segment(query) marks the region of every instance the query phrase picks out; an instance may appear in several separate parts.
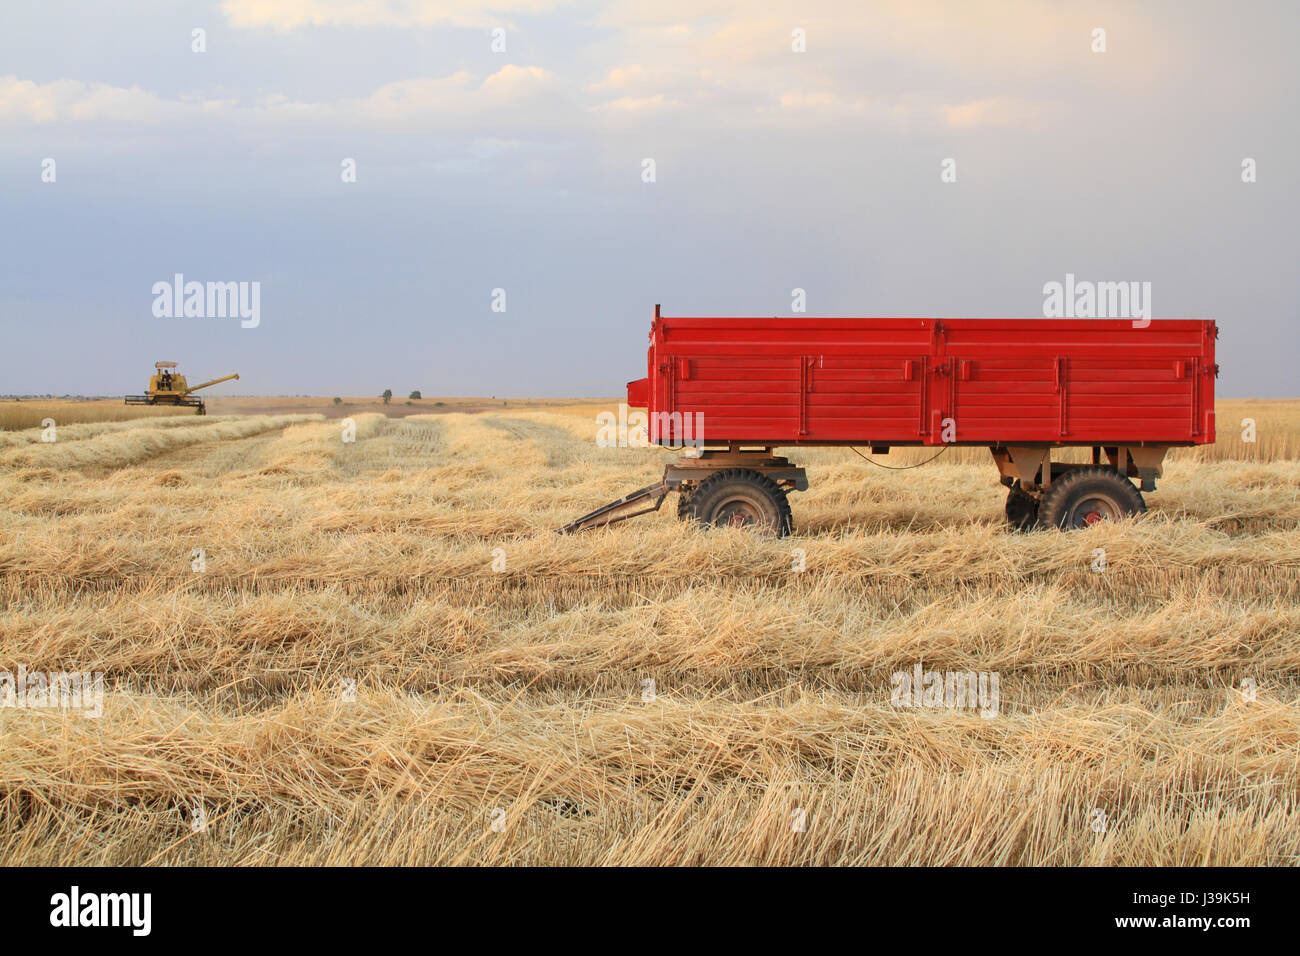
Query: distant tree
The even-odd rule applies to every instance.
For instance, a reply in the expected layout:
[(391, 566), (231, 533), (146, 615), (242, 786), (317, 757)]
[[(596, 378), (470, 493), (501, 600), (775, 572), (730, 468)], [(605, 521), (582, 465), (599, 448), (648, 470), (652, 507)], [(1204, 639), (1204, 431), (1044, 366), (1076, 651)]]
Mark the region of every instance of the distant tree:
[(338, 405), (342, 404), (342, 399), (339, 397), (333, 397), (333, 405)]
[(418, 390), (414, 390), (409, 394), (408, 398), (414, 400), (418, 400), (422, 398), (421, 392)]
[(381, 396), (384, 404), (386, 405), (390, 403), (393, 394), (391, 389), (385, 389)]

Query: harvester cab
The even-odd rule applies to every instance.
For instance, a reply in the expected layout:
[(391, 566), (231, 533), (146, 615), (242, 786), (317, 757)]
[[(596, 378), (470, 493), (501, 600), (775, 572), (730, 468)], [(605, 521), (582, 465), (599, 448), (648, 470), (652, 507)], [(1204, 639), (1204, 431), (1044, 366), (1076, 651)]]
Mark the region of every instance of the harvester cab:
[(178, 363), (169, 361), (160, 361), (155, 363), (155, 372), (150, 379), (147, 393), (143, 395), (127, 395), (124, 400), (126, 404), (169, 405), (195, 408), (198, 415), (206, 414), (205, 403), (191, 393), (201, 389), (230, 380), (237, 380), (240, 376), (236, 373), (192, 386), (188, 386), (185, 376), (175, 371)]
[(173, 371), (178, 365), (174, 362), (158, 362), (154, 364), (156, 370), (150, 381), (148, 393), (156, 401), (160, 401), (164, 396), (179, 398), (186, 392), (186, 381), (184, 376)]

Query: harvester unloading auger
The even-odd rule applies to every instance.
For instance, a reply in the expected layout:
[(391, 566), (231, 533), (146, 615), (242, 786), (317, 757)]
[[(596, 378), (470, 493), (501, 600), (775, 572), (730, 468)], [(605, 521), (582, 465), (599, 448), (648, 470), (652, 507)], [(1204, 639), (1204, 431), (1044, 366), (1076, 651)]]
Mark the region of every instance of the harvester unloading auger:
[(192, 393), (204, 388), (239, 378), (238, 372), (192, 386), (187, 385), (185, 376), (172, 371), (178, 367), (176, 362), (160, 361), (155, 363), (155, 372), (150, 379), (147, 393), (142, 395), (127, 395), (124, 399), (125, 404), (166, 405), (195, 408), (197, 416), (206, 414), (205, 404), (201, 398), (195, 397)]

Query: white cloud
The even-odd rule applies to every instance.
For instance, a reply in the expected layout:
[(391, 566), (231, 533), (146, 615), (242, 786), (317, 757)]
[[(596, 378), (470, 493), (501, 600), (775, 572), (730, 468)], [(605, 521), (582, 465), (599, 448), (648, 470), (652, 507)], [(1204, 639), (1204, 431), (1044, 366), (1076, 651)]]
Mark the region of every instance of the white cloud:
[(839, 101), (833, 94), (826, 92), (809, 93), (797, 92), (791, 92), (781, 96), (780, 101), (781, 105), (787, 108), (828, 107), (840, 105)]
[(185, 112), (190, 105), (168, 100), (138, 87), (123, 88), (101, 83), (88, 83), (72, 80), (59, 80), (44, 85), (12, 75), (0, 76), (0, 124), (17, 125), (102, 121), (123, 124), (153, 124), (166, 121)]
[(956, 129), (1029, 127), (1036, 126), (1042, 113), (1037, 105), (1026, 101), (1003, 97), (998, 97), (974, 101), (946, 108), (945, 115), (947, 124)]
[(555, 77), (543, 68), (508, 64), (479, 82), (464, 70), (442, 78), (415, 78), (384, 84), (365, 97), (315, 102), (296, 101), (279, 94), (264, 95), (247, 105), (230, 99), (166, 98), (137, 87), (127, 88), (62, 79), (43, 85), (11, 75), (0, 77), (0, 127), (95, 122), (148, 126), (223, 116), (235, 122), (248, 119), (355, 121), (404, 121), (423, 115), (435, 115), (499, 117), (503, 113), (536, 108), (545, 97), (556, 92)]
[(518, 103), (555, 89), (557, 85), (553, 74), (540, 67), (522, 67), (508, 64), (485, 80), (482, 86), (483, 93), (498, 103)]
[(609, 71), (605, 78), (589, 86), (591, 91), (624, 90), (645, 84), (650, 75), (648, 70), (641, 64), (632, 64), (627, 66), (615, 68)]
[[(1036, 128), (1065, 113), (1061, 103), (1109, 90), (1168, 86), (1177, 69), (1161, 69), (1162, 51), (1151, 51), (1149, 13), (1141, 8), (1102, 0), (1087, 10), (1064, 9), (1054, 0), (871, 0), (766, 0), (761, 5), (745, 0), (607, 0), (593, 19), (611, 35), (602, 42), (602, 55), (619, 65), (590, 87), (592, 91), (640, 99), (663, 93), (722, 125), (786, 119), (806, 124), (850, 111), (863, 122), (907, 123), (910, 128), (969, 130), (986, 127)], [(1112, 55), (1103, 63), (1090, 51), (1091, 29), (1104, 21), (1113, 37), (1144, 38), (1143, 58)], [(806, 32), (806, 53), (792, 50), (793, 29)], [(1045, 91), (1036, 103), (1014, 99), (1027, 88)], [(1060, 76), (1072, 76), (1078, 91), (1062, 90)]]
[[(576, 28), (596, 26), (605, 32), (576, 50), (561, 38), (543, 47), (543, 65), (508, 65), (487, 76), (461, 71), (440, 77), (418, 77), (361, 88), (369, 93), (342, 99), (306, 102), (268, 95), (234, 102), (225, 88), (216, 99), (168, 99), (147, 90), (65, 80), (40, 85), (14, 76), (0, 78), (0, 125), (95, 121), (158, 125), (203, 112), (211, 120), (249, 117), (304, 121), (380, 123), (425, 115), (453, 117), (459, 130), (538, 130), (549, 123), (552, 135), (565, 136), (581, 127), (581, 115), (651, 114), (669, 110), (703, 126), (813, 127), (850, 117), (859, 124), (937, 130), (1037, 128), (1067, 113), (1060, 105), (1073, 96), (1056, 82), (1066, 62), (1081, 85), (1131, 83), (1132, 65), (1117, 56), (1099, 65), (1086, 48), (1088, 17), (1062, 14), (1041, 0), (1009, 0), (1009, 12), (988, 0), (949, 4), (888, 0), (866, 6), (842, 0), (772, 0), (760, 6), (738, 0), (591, 0)], [(223, 0), (229, 23), (248, 29), (285, 30), (307, 27), (402, 29), (414, 24), (467, 23), (499, 25), (510, 14), (542, 13), (564, 4), (557, 0)], [(1104, 9), (1116, 35), (1131, 31), (1136, 13)], [(791, 51), (791, 29), (807, 29), (807, 53)], [(1028, 87), (1043, 91), (1032, 103), (1015, 95)]]
[(625, 112), (641, 112), (662, 110), (682, 105), (678, 101), (668, 99), (662, 94), (657, 94), (649, 97), (622, 97), (615, 100), (600, 104), (592, 109), (600, 111)]
[(501, 26), (503, 15), (545, 13), (563, 5), (565, 0), (223, 0), (221, 7), (231, 25), (242, 28), (266, 28), (288, 30), (304, 27), (382, 27), (397, 28), (445, 23), (467, 27)]

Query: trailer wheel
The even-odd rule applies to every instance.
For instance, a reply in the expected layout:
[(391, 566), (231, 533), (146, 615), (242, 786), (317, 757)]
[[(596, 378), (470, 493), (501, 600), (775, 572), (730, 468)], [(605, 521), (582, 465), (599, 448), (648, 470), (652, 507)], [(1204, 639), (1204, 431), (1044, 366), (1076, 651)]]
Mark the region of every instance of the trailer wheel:
[(1145, 502), (1141, 494), (1127, 478), (1110, 468), (1093, 466), (1076, 468), (1051, 484), (1040, 503), (1039, 520), (1042, 526), (1068, 530), (1087, 527), (1101, 520), (1114, 520), (1147, 512)]
[(688, 500), (690, 515), (704, 526), (749, 527), (783, 536), (791, 533), (791, 511), (786, 493), (776, 482), (759, 472), (747, 469), (727, 469), (716, 472), (700, 483)]
[(1031, 531), (1038, 525), (1040, 504), (1038, 499), (1023, 489), (1018, 480), (1010, 488), (1006, 502), (1005, 511), (1007, 519), (1014, 531), (1023, 532)]
[(691, 500), (694, 494), (695, 488), (691, 485), (684, 484), (680, 486), (678, 491), (677, 512), (678, 519), (682, 521), (688, 521), (693, 517), (691, 509)]

